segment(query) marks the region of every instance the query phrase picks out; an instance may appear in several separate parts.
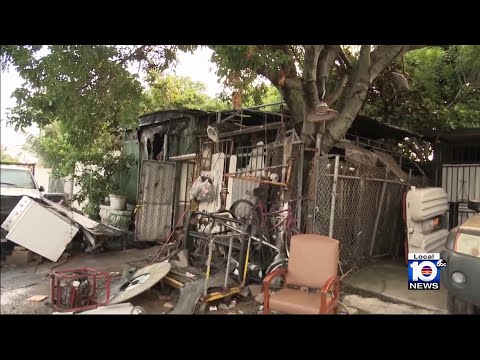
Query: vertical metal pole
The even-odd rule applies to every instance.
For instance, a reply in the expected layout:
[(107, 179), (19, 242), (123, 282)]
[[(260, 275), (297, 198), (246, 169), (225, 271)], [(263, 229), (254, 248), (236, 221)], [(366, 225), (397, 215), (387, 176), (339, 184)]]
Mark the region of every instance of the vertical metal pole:
[(373, 254), (374, 247), (376, 238), (380, 216), (382, 212), (383, 205), (385, 194), (387, 182), (383, 182), (380, 198), (380, 201), (375, 220), (374, 227), (371, 240), (370, 251), (370, 256), (374, 255)]
[(225, 277), (224, 286), (225, 290), (227, 287), (228, 280), (230, 269), (231, 263), (231, 259), (233, 243), (233, 237), (230, 237), (229, 244), (229, 249), (227, 259), (227, 265)]
[[(302, 191), (303, 187), (303, 181), (304, 159), (304, 146), (302, 145), (301, 144), (300, 149), (297, 180), (297, 197), (303, 197)], [(297, 203), (297, 215), (296, 213), (297, 226), (300, 230), (301, 228), (301, 216), (302, 210), (303, 200), (299, 200)]]
[(340, 156), (336, 154), (335, 159), (335, 164), (333, 181), (332, 190), (332, 194), (331, 211), (330, 215), (329, 232), (329, 237), (333, 237), (334, 221), (336, 197), (337, 196), (336, 191), (338, 179), (339, 164), (339, 160)]
[(204, 296), (207, 297), (208, 291), (208, 282), (210, 275), (211, 264), (213, 248), (213, 241), (215, 238), (215, 236), (214, 236), (209, 239), (209, 253), (207, 263), (208, 263), (207, 268), (205, 284), (204, 292)]
[(242, 283), (242, 287), (244, 287), (246, 283), (246, 278), (248, 266), (249, 260), (250, 250), (251, 240), (251, 236), (249, 233), (248, 237), (247, 250), (245, 263), (243, 276)]

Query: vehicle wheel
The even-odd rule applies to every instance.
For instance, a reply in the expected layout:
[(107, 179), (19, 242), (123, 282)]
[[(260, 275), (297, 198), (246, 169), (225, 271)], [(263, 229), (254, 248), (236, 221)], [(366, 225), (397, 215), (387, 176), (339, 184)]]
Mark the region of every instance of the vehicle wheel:
[(475, 306), (472, 304), (449, 293), (447, 299), (447, 308), (449, 313), (454, 314), (474, 314), (475, 312)]

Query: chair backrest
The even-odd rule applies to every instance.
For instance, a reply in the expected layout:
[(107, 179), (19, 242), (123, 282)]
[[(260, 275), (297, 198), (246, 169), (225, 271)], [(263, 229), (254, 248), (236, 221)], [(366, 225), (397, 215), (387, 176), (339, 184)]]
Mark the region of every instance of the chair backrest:
[(286, 282), (287, 285), (305, 286), (311, 288), (321, 288), (328, 279), (336, 275), (338, 266), (339, 256), (339, 241), (325, 236), (312, 234), (293, 235), (290, 244), (290, 252)]

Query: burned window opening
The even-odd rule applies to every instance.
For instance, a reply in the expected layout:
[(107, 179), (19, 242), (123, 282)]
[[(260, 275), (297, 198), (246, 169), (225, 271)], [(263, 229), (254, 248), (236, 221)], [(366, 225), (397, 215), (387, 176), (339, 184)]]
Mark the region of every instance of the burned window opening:
[(155, 160), (163, 160), (164, 156), (164, 135), (159, 133), (155, 133), (154, 135), (153, 144), (153, 154), (152, 159)]

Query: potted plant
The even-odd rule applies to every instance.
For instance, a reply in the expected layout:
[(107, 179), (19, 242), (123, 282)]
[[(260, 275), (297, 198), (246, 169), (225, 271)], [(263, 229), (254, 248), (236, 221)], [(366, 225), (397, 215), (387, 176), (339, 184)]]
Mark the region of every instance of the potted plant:
[(111, 182), (109, 188), (110, 210), (124, 210), (126, 206), (127, 195), (126, 188), (126, 183), (127, 175), (129, 167), (129, 159), (122, 157), (118, 159), (116, 168), (111, 178)]

